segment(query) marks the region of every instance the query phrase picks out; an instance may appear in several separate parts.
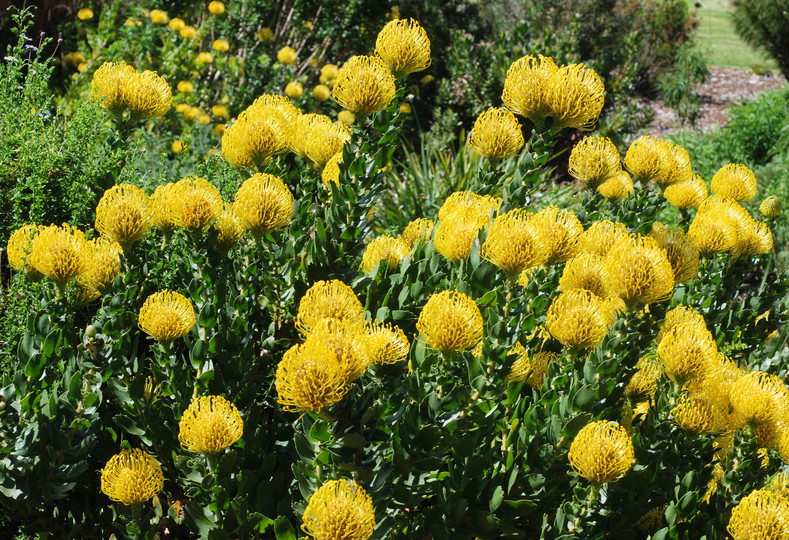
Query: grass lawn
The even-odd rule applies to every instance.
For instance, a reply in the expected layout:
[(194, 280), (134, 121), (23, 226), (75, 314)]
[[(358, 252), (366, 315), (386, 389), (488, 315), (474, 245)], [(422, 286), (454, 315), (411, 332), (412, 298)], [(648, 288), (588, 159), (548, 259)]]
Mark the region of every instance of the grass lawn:
[(707, 61), (710, 66), (732, 67), (753, 69), (776, 68), (775, 62), (763, 51), (755, 49), (743, 42), (735, 32), (730, 16), (731, 8), (729, 0), (703, 0), (697, 14), (699, 20), (698, 37), (705, 52)]

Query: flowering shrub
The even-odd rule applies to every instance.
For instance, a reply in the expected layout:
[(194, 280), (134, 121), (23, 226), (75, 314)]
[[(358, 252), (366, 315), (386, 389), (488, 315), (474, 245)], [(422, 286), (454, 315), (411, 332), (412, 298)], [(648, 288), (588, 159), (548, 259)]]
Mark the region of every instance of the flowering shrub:
[[(405, 27), (416, 39), (402, 50), (387, 44), (385, 56), (351, 56), (334, 73), (333, 99), (356, 114), (350, 127), (317, 113), (304, 113), (282, 94), (260, 95), (223, 134), (220, 153), (179, 177), (148, 169), (139, 147), (172, 112), (167, 93), (94, 92), (110, 130), (108, 145), (126, 165), (98, 197), (90, 224), (19, 223), (6, 244), (16, 281), (37, 283), (38, 298), (18, 345), (16, 362), (0, 387), (0, 494), (6, 527), (73, 537), (296, 538), (298, 529), (313, 538), (605, 538), (609, 537), (710, 538), (785, 525), (787, 479), (779, 474), (789, 456), (787, 368), (775, 360), (773, 334), (786, 322), (789, 275), (765, 272), (773, 260), (772, 221), (756, 221), (752, 172), (738, 165), (723, 168), (710, 185), (693, 175), (692, 155), (669, 141), (641, 138), (624, 153), (606, 138), (583, 138), (570, 152), (575, 182), (560, 190), (550, 160), (565, 149), (559, 142), (562, 131), (593, 128), (602, 107), (602, 86), (596, 72), (580, 64), (559, 65), (548, 57), (513, 58), (501, 99), (484, 112), (469, 147), (478, 154), (464, 189), (454, 192), (429, 216), (412, 216), (408, 226), (385, 235), (372, 227), (405, 115), (403, 71), (425, 68), (429, 29), (412, 20)], [(697, 204), (672, 204), (669, 187), (692, 182), (705, 184)], [(116, 65), (95, 71), (101, 82), (111, 69), (134, 78), (140, 76)], [(168, 14), (150, 12), (152, 24), (173, 26)], [(222, 17), (225, 5), (211, 1), (209, 14)], [(160, 90), (159, 74), (143, 77)], [(482, 129), (499, 119), (507, 129)], [(146, 108), (132, 108), (144, 93)]]

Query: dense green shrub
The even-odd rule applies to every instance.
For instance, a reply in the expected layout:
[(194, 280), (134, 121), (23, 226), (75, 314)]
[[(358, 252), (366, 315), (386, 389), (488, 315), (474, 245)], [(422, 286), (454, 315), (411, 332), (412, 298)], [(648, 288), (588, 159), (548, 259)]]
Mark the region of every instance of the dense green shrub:
[(734, 9), (732, 14), (735, 29), (738, 35), (751, 45), (766, 50), (775, 60), (785, 77), (789, 78), (789, 24), (789, 13), (783, 3), (770, 0), (734, 0), (732, 4)]

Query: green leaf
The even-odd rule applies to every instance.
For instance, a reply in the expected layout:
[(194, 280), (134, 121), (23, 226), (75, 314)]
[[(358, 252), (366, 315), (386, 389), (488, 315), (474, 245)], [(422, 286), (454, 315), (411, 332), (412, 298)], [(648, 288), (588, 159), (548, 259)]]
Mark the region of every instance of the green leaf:
[(502, 503), (504, 498), (504, 489), (500, 486), (497, 485), (491, 498), (489, 507), (491, 512), (495, 512), (499, 507)]
[(291, 524), (285, 516), (279, 516), (274, 523), (274, 527), (276, 538), (276, 540), (296, 540), (296, 534)]

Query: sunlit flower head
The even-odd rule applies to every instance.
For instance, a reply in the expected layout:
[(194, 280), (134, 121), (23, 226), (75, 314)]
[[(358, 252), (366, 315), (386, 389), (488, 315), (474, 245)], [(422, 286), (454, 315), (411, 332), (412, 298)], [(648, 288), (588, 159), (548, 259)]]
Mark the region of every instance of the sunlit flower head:
[(396, 90), (394, 77), (385, 63), (379, 57), (371, 56), (353, 56), (341, 67), (333, 88), (333, 99), (341, 106), (359, 115), (367, 115), (387, 108), (394, 98)]
[(681, 210), (685, 210), (699, 207), (708, 195), (707, 186), (703, 179), (698, 175), (693, 174), (690, 179), (669, 185), (665, 189), (663, 194), (670, 204)]
[(657, 359), (645, 356), (639, 359), (635, 366), (637, 370), (631, 378), (625, 390), (625, 394), (634, 402), (645, 400), (649, 401), (653, 400), (658, 387), (658, 380), (663, 373), (663, 366)]
[(229, 50), (230, 46), (228, 40), (224, 39), (217, 39), (213, 41), (212, 46), (213, 49), (219, 52), (225, 52)]
[(285, 93), (288, 97), (293, 99), (300, 98), (303, 94), (303, 87), (301, 83), (297, 81), (291, 81), (286, 85), (285, 89)]
[(164, 116), (170, 108), (172, 100), (172, 91), (167, 81), (153, 71), (146, 71), (136, 74), (127, 82), (127, 86), (124, 92), (124, 99), (129, 112), (129, 117), (131, 121)]
[(696, 248), (687, 238), (683, 231), (678, 228), (670, 228), (661, 222), (654, 222), (652, 230), (648, 235), (656, 240), (660, 248), (664, 250), (673, 270), (675, 285), (693, 280), (697, 277), (700, 263), (699, 258), (699, 252)]
[(621, 171), (620, 157), (616, 146), (608, 138), (586, 136), (573, 149), (569, 158), (569, 171), (570, 175), (583, 182), (591, 189), (595, 189)]
[(734, 200), (738, 202), (743, 202), (751, 199), (757, 194), (757, 179), (753, 171), (745, 165), (730, 163), (719, 169), (713, 177), (710, 184), (711, 191), (720, 197)]
[(759, 211), (768, 219), (772, 219), (778, 216), (782, 209), (782, 205), (780, 200), (775, 196), (769, 196), (763, 200), (759, 207)]
[(205, 178), (189, 176), (175, 183), (172, 195), (178, 202), (174, 209), (173, 215), (176, 225), (191, 231), (201, 231), (210, 225), (221, 213), (223, 209), (223, 202), (219, 190)]
[(285, 96), (266, 96), (259, 98), (249, 107), (239, 115), (235, 122), (227, 128), (222, 137), (222, 154), (229, 163), (235, 167), (248, 167), (261, 166), (274, 156), (288, 151), (291, 131), (294, 126), (298, 112)]
[(597, 186), (598, 192), (610, 201), (620, 201), (630, 196), (634, 191), (634, 186), (633, 181), (629, 174), (623, 170), (620, 171), (601, 184)]
[(555, 206), (551, 206), (535, 214), (533, 219), (541, 234), (548, 243), (548, 262), (560, 262), (568, 260), (578, 252), (578, 240), (583, 231), (583, 226), (572, 210), (561, 210)]
[(225, 6), (222, 2), (217, 0), (213, 0), (208, 4), (208, 9), (211, 14), (217, 15), (221, 14), (225, 12)]
[(305, 346), (311, 347), (313, 343), (319, 343), (327, 348), (332, 352), (339, 363), (344, 378), (348, 383), (357, 380), (364, 374), (371, 363), (372, 359), (369, 354), (369, 342), (367, 338), (366, 327), (355, 320), (347, 319), (325, 318), (318, 321), (311, 329), (305, 340)]
[(292, 193), (280, 178), (270, 174), (258, 173), (247, 179), (236, 192), (233, 210), (240, 220), (244, 227), (254, 235), (259, 236), (288, 225), (292, 221), (293, 209)]
[(568, 456), (572, 468), (580, 475), (596, 484), (600, 484), (617, 481), (629, 471), (633, 464), (634, 458), (634, 451), (631, 437), (623, 427), (614, 422), (600, 420), (589, 424), (580, 430), (571, 444)]
[(629, 236), (627, 228), (624, 224), (607, 220), (595, 221), (591, 226), (580, 235), (578, 239), (578, 249), (579, 253), (588, 253), (605, 257), (614, 245), (623, 238)]
[(9, 262), (11, 266), (20, 270), (24, 270), (29, 273), (38, 273), (31, 264), (29, 258), (32, 248), (33, 241), (40, 228), (37, 224), (25, 224), (10, 235), (7, 245), (7, 254)]
[(552, 86), (546, 97), (549, 114), (553, 120), (552, 129), (556, 130), (569, 127), (587, 131), (593, 129), (602, 110), (604, 102), (604, 86), (599, 76), (593, 69), (585, 67), (584, 64), (573, 64), (560, 67), (552, 77)]
[(169, 21), (169, 17), (165, 11), (159, 9), (155, 9), (151, 11), (149, 16), (152, 22), (156, 24), (165, 24)]
[(177, 225), (176, 218), (179, 202), (176, 195), (175, 183), (167, 183), (157, 187), (153, 194), (148, 201), (148, 207), (150, 212), (152, 225), (165, 232), (173, 230)]
[(221, 250), (228, 250), (239, 242), (247, 230), (240, 219), (235, 213), (231, 204), (225, 202), (223, 205), (223, 211), (217, 218), (214, 224), (214, 228), (217, 232), (215, 244)]
[(706, 330), (707, 328), (704, 317), (698, 312), (687, 306), (680, 305), (672, 309), (667, 312), (656, 339), (658, 345), (666, 335), (671, 331), (673, 327), (682, 324), (690, 324), (696, 326), (701, 330)]
[(297, 57), (297, 52), (291, 47), (287, 46), (280, 49), (277, 54), (277, 59), (280, 63), (288, 65), (288, 64), (292, 64), (296, 61)]
[(320, 102), (324, 102), (328, 101), (331, 95), (331, 91), (329, 87), (323, 84), (320, 84), (313, 87), (312, 94), (315, 99)]
[(364, 309), (358, 298), (351, 288), (339, 280), (319, 281), (309, 288), (300, 301), (295, 325), (302, 336), (307, 336), (320, 320), (328, 318), (350, 321), (362, 326), (365, 324)]
[(419, 218), (410, 222), (403, 231), (401, 237), (406, 244), (412, 247), (419, 242), (426, 242), (430, 240), (430, 236), (435, 224), (433, 220), (425, 218)]
[(692, 179), (692, 166), (689, 154), (686, 149), (670, 141), (665, 142), (668, 149), (669, 164), (663, 177), (655, 181), (664, 188), (679, 182), (686, 182)]
[(89, 260), (89, 264), (84, 272), (78, 276), (78, 282), (87, 290), (89, 299), (96, 298), (109, 289), (115, 279), (120, 273), (120, 259), (123, 254), (122, 246), (116, 242), (105, 237), (98, 237), (88, 242), (92, 255)]
[(468, 257), (479, 234), (479, 230), (489, 224), (492, 214), (500, 204), (500, 199), (487, 196), (480, 196), (472, 192), (464, 191), (451, 194), (439, 210), (439, 224), (435, 231), (434, 242), (436, 249), (440, 254), (453, 262), (457, 262)]
[(124, 449), (118, 454), (112, 456), (101, 471), (101, 491), (112, 500), (127, 505), (146, 502), (162, 490), (164, 480), (161, 467), (154, 457), (142, 450), (136, 449)]
[(361, 486), (355, 482), (342, 479), (330, 481), (321, 486), (310, 498), (303, 517), (302, 531), (317, 540), (366, 540), (371, 537), (376, 523), (373, 505), (370, 497)]
[(567, 261), (558, 284), (558, 290), (565, 292), (572, 290), (587, 290), (602, 299), (610, 299), (616, 296), (606, 281), (604, 258), (598, 255), (590, 253), (580, 253), (573, 258)]
[(674, 272), (665, 251), (661, 249), (655, 239), (638, 235), (633, 235), (621, 239), (608, 253), (605, 260), (606, 281), (617, 296), (627, 303), (635, 303), (646, 304), (663, 301), (670, 297), (674, 288)]
[(662, 338), (657, 349), (658, 357), (665, 367), (665, 373), (672, 381), (682, 384), (702, 378), (717, 364), (718, 352), (716, 343), (709, 331), (693, 321), (673, 325)]
[(148, 232), (152, 224), (151, 210), (148, 203), (148, 198), (144, 190), (129, 184), (119, 184), (107, 190), (102, 197), (97, 205), (95, 226), (97, 231), (122, 245), (127, 245), (138, 241)]
[(781, 495), (765, 489), (753, 490), (732, 509), (732, 514), (728, 524), (727, 530), (734, 540), (782, 540), (789, 537), (789, 500)]
[(575, 289), (562, 293), (553, 299), (546, 316), (546, 328), (556, 339), (569, 349), (576, 349), (596, 347), (604, 338), (615, 319), (615, 311), (613, 305), (588, 291), (580, 289)]
[(184, 20), (180, 18), (176, 17), (174, 18), (173, 18), (169, 21), (168, 25), (171, 29), (175, 31), (179, 31), (183, 29), (186, 25)]
[(528, 211), (521, 209), (514, 209), (504, 214), (498, 215), (488, 230), (487, 238), (481, 249), (481, 256), (494, 264), (511, 276), (515, 276), (524, 270), (538, 266), (546, 262), (549, 256), (550, 242), (539, 223), (536, 222)]
[(193, 400), (182, 416), (179, 425), (178, 439), (183, 449), (192, 452), (206, 454), (215, 454), (232, 445), (240, 439), (243, 433), (243, 421), (240, 414), (235, 405), (221, 396), (203, 396)]
[(321, 175), (322, 182), (325, 187), (330, 190), (332, 184), (339, 186), (340, 168), (340, 163), (343, 163), (343, 156), (342, 152), (338, 152), (328, 160), (324, 166)]
[(275, 386), (278, 396), (278, 402), (286, 412), (320, 412), (323, 408), (339, 402), (349, 390), (344, 371), (332, 350), (323, 341), (312, 341), (308, 343), (294, 345), (284, 355), (278, 366), (275, 377)]
[(367, 348), (371, 363), (376, 364), (392, 364), (407, 360), (410, 348), (410, 343), (404, 332), (400, 328), (389, 323), (383, 323), (378, 321), (374, 321), (367, 326), (366, 332)]
[(136, 69), (124, 62), (117, 63), (105, 62), (94, 74), (91, 87), (91, 96), (101, 101), (102, 106), (114, 114), (119, 115), (128, 108), (128, 88), (132, 81), (137, 75)]
[(179, 92), (184, 93), (190, 93), (194, 90), (194, 86), (191, 82), (187, 81), (179, 81), (176, 87)]
[(197, 35), (197, 29), (193, 26), (188, 25), (183, 27), (179, 31), (180, 37), (187, 39), (194, 39)]
[(77, 16), (78, 20), (88, 20), (93, 18), (94, 14), (94, 12), (89, 8), (83, 8), (78, 11)]
[(397, 268), (401, 259), (410, 253), (411, 247), (404, 241), (400, 238), (383, 235), (376, 238), (368, 244), (362, 258), (361, 268), (363, 272), (370, 273), (381, 261), (385, 261), (386, 274), (394, 272)]
[(774, 375), (759, 371), (754, 371), (743, 376), (736, 380), (731, 387), (730, 400), (735, 411), (742, 416), (745, 421), (752, 424), (760, 424), (778, 419), (787, 412), (789, 404), (789, 393), (782, 379)]
[(144, 332), (159, 341), (168, 342), (183, 336), (189, 332), (195, 324), (196, 318), (194, 309), (190, 301), (184, 296), (179, 293), (167, 290), (163, 290), (148, 297), (140, 309), (138, 320), (138, 326)]
[(759, 255), (769, 253), (773, 248), (773, 238), (770, 228), (764, 223), (751, 221), (748, 226), (740, 230), (735, 247), (732, 253), (735, 257), (746, 255)]
[(332, 122), (330, 118), (324, 115), (303, 115), (303, 117), (312, 117), (312, 121), (307, 124), (299, 120), (299, 127), (307, 127), (307, 129), (300, 132), (299, 136), (302, 140), (305, 156), (319, 167), (323, 167), (334, 155), (342, 152), (344, 144), (350, 140), (350, 131), (344, 124)]
[(667, 184), (666, 180), (672, 176), (672, 169), (674, 162), (672, 148), (665, 140), (649, 136), (643, 136), (634, 140), (627, 152), (623, 163), (629, 172), (639, 179), (646, 181), (650, 180), (661, 185)]
[(724, 429), (725, 423), (723, 413), (712, 404), (704, 400), (684, 395), (676, 406), (671, 411), (675, 423), (683, 430), (694, 435), (718, 433)]
[(483, 319), (476, 302), (468, 296), (455, 290), (447, 290), (431, 295), (421, 312), (417, 324), (417, 328), (427, 346), (443, 353), (473, 348), (482, 339), (483, 329)]
[(516, 355), (517, 357), (513, 364), (510, 372), (504, 379), (509, 382), (516, 381), (525, 382), (535, 389), (539, 389), (542, 387), (548, 368), (549, 363), (555, 359), (557, 355), (547, 352), (535, 352), (530, 355), (521, 343), (516, 343), (513, 348), (509, 351), (508, 355)]
[(515, 155), (524, 146), (524, 140), (519, 122), (512, 112), (505, 108), (496, 108), (492, 107), (481, 113), (476, 120), (468, 139), (468, 145), (471, 150), (491, 160), (501, 159)]
[(397, 78), (413, 72), (422, 71), (431, 65), (431, 54), (430, 41), (424, 28), (415, 19), (395, 19), (385, 25), (378, 35), (376, 41), (375, 52), (384, 62)]
[(37, 271), (50, 278), (62, 287), (86, 271), (89, 267), (92, 255), (92, 251), (83, 233), (72, 226), (65, 224), (61, 226), (52, 225), (39, 228), (38, 234), (33, 237), (30, 254), (26, 262)]
[(541, 130), (546, 117), (551, 114), (548, 98), (552, 90), (554, 77), (559, 69), (551, 58), (539, 55), (537, 59), (532, 56), (525, 56), (514, 62), (507, 71), (502, 97), (504, 105), (514, 113), (529, 119)]
[(701, 253), (710, 254), (730, 251), (737, 257), (740, 253), (739, 240), (747, 238), (747, 233), (756, 227), (756, 222), (742, 206), (732, 199), (724, 199), (714, 195), (703, 202), (688, 230), (688, 237)]

